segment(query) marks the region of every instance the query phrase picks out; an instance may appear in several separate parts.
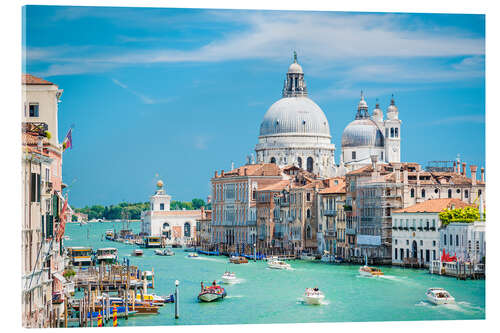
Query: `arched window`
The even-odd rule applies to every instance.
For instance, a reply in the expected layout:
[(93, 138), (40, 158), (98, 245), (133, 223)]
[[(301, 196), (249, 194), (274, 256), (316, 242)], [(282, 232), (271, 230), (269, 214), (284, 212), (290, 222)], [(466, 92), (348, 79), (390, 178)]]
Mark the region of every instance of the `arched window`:
[(451, 234), (449, 236), (449, 243), (451, 247), (453, 244), (453, 238)]
[(436, 195), (439, 191), (438, 188), (436, 188), (435, 191)]
[(184, 225), (184, 236), (187, 237), (191, 237), (191, 226), (187, 221)]
[(469, 196), (469, 191), (467, 190), (465, 190), (464, 193), (465, 198), (468, 198)]
[(415, 195), (415, 190), (412, 188), (410, 191), (410, 196), (413, 198)]
[(456, 238), (456, 240), (455, 245), (458, 246), (459, 246), (459, 236), (457, 233)]
[(395, 137), (398, 137), (399, 133), (398, 132), (398, 128), (395, 128)]
[(311, 214), (310, 209), (307, 209), (306, 214), (307, 218), (310, 218), (311, 216)]
[(426, 195), (425, 190), (426, 189), (422, 189), (421, 192), (421, 197), (424, 198), (425, 198), (425, 193)]
[(169, 228), (169, 223), (165, 222), (162, 227), (162, 229), (166, 229)]
[(307, 160), (307, 171), (312, 172), (313, 170), (313, 159), (312, 157), (308, 157)]
[(450, 189), (448, 189), (448, 198), (452, 198), (452, 190)]
[(301, 168), (302, 168), (302, 158), (300, 157), (297, 158), (298, 167)]
[(306, 235), (309, 240), (311, 237), (311, 229), (309, 225), (308, 225), (306, 229)]
[(274, 163), (275, 165), (276, 161), (275, 157), (271, 157), (270, 162), (270, 163)]
[(444, 244), (446, 247), (447, 243), (447, 238), (445, 234), (444, 236)]
[(394, 137), (394, 128), (392, 128), (390, 129), (391, 135), (389, 136)]

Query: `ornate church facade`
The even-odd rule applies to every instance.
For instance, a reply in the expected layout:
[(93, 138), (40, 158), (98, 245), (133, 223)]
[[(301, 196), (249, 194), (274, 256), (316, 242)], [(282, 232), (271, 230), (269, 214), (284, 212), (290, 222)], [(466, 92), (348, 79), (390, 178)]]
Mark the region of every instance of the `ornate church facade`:
[(331, 141), (331, 134), (328, 120), (322, 109), (312, 100), (308, 96), (303, 70), (294, 52), (294, 62), (289, 66), (282, 92), (282, 98), (275, 102), (267, 111), (260, 126), (260, 132), (255, 150), (257, 158), (257, 163), (275, 163), (280, 166), (293, 165), (318, 175), (323, 178), (341, 176), (348, 172), (372, 163), (371, 159), (375, 154), (377, 161), (384, 163), (400, 162), (401, 121), (393, 97), (387, 111), (387, 118), (384, 120), (384, 113), (377, 104), (371, 116), (368, 111), (368, 106), (362, 94), (354, 120), (344, 130), (342, 136), (342, 149), (339, 165), (335, 161), (335, 146)]

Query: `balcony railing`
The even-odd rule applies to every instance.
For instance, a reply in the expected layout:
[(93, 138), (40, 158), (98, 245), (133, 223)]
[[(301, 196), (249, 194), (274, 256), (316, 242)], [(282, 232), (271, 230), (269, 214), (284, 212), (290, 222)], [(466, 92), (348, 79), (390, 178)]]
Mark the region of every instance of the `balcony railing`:
[(325, 210), (324, 213), (325, 216), (335, 216), (337, 215), (337, 211), (335, 210), (331, 210), (331, 209), (329, 210)]

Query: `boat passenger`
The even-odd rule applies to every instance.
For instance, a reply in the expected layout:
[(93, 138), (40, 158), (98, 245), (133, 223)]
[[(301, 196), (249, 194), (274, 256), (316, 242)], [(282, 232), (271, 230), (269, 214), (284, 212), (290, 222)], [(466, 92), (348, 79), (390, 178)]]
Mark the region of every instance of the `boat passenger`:
[(202, 281), (201, 284), (201, 291), (204, 291), (204, 286)]
[(319, 291), (319, 289), (320, 288), (316, 287), (312, 290), (317, 291)]
[(212, 284), (215, 288), (216, 285), (216, 281), (214, 280)]

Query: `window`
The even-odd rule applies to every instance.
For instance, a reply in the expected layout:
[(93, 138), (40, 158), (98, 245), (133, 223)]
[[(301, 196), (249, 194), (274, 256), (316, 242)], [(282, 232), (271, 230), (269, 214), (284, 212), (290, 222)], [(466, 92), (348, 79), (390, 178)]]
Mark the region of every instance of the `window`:
[(449, 236), (449, 243), (451, 247), (453, 244), (453, 238), (451, 234)]
[(395, 239), (395, 245), (397, 245), (397, 239)]
[(191, 227), (189, 223), (187, 221), (184, 225), (184, 236), (187, 237), (191, 237)]
[(469, 198), (469, 191), (467, 190), (464, 191), (464, 196), (465, 198)]
[(276, 162), (276, 161), (275, 157), (271, 157), (270, 162), (271, 163), (275, 164)]
[(444, 244), (446, 247), (447, 243), (447, 238), (445, 234), (444, 236)]
[(390, 129), (391, 135), (390, 134), (391, 138), (394, 137), (394, 128), (392, 128)]
[(164, 203), (160, 203), (160, 210), (164, 210)]
[(426, 195), (425, 190), (426, 189), (422, 189), (421, 192), (421, 197), (424, 198), (425, 198), (425, 193)]
[(436, 245), (436, 241), (434, 239), (433, 241), (433, 247), (437, 246)]
[(37, 103), (30, 103), (29, 106), (29, 117), (39, 117), (39, 104)]
[(381, 159), (383, 162), (384, 156), (384, 152), (381, 152)]
[(456, 240), (455, 245), (458, 246), (459, 246), (459, 237), (460, 236), (456, 235)]
[(40, 202), (40, 189), (41, 187), (40, 174), (35, 173), (31, 173), (31, 188), (30, 192), (31, 196), (31, 202)]
[(297, 158), (298, 167), (301, 168), (302, 168), (302, 158), (300, 157)]
[(404, 250), (402, 247), (400, 250), (400, 260), (403, 260), (404, 254)]
[(310, 209), (307, 209), (306, 214), (308, 219), (309, 218), (311, 217)]
[(416, 190), (412, 189), (410, 191), (410, 196), (413, 198), (415, 195), (415, 191)]
[(482, 190), (480, 190), (482, 189), (478, 190), (478, 195), (480, 196), (482, 194)]
[(312, 172), (313, 170), (313, 161), (312, 157), (308, 157), (307, 160), (307, 170), (308, 172)]
[(394, 259), (397, 260), (398, 251), (397, 250), (399, 249), (395, 248), (394, 255)]
[(398, 128), (395, 128), (395, 137), (398, 137)]
[(306, 196), (306, 200), (309, 201), (310, 201), (310, 193), (307, 193)]
[(448, 191), (448, 198), (452, 198), (452, 191), (450, 188)]
[(427, 249), (425, 253), (425, 261), (428, 262), (430, 261), (430, 250)]
[(434, 192), (435, 192), (436, 194), (440, 191), (436, 188)]
[(355, 160), (356, 158), (356, 152), (354, 151), (352, 151), (352, 160)]
[(458, 189), (457, 188), (456, 193), (460, 193), (460, 189)]
[(306, 235), (309, 240), (311, 237), (311, 228), (308, 224), (306, 231)]

